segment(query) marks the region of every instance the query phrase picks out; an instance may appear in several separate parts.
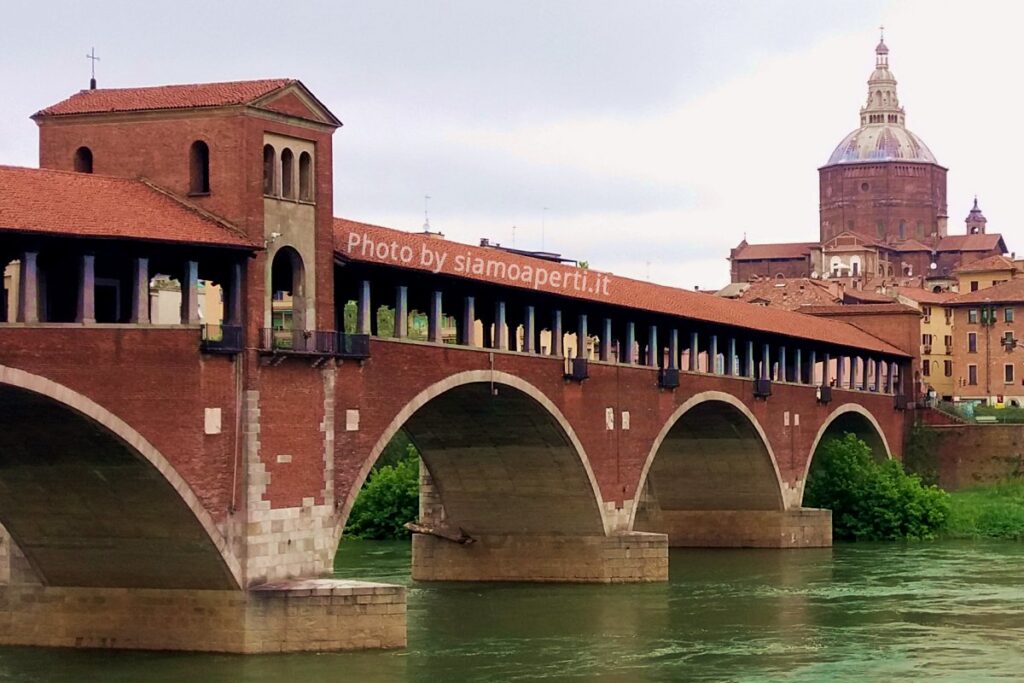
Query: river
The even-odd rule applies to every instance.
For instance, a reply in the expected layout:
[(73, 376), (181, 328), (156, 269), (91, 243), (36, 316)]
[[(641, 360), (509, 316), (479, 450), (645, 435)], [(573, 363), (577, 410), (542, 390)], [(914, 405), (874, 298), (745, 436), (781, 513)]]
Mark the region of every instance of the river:
[(474, 681), (785, 681), (789, 682), (931, 680), (979, 682), (1024, 679), (1024, 544), (1009, 542), (944, 542), (904, 544), (848, 544), (820, 550), (672, 550), (668, 584), (603, 586), (581, 585), (410, 584), (408, 543), (344, 542), (337, 561), (338, 576), (408, 583), (408, 649), (388, 652), (252, 656), (0, 648), (0, 682), (101, 681), (108, 683), (207, 682), (312, 683), (322, 681), (456, 683)]

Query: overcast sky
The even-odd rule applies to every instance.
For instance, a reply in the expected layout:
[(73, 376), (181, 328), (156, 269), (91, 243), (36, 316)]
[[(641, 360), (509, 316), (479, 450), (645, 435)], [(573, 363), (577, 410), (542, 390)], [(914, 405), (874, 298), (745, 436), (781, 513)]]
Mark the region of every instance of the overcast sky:
[(859, 0), (847, 1), (499, 1), (145, 2), (5, 2), (0, 28), (0, 164), (36, 166), (38, 147), (31, 113), (88, 85), (88, 49), (97, 49), (100, 88), (274, 77), (298, 77), (346, 124), (335, 135), (335, 214), (410, 231), (422, 228), (424, 196), (430, 194), (430, 223), (457, 241), (496, 240), (519, 248), (544, 248), (589, 261), (593, 267), (679, 286), (719, 287), (728, 281), (727, 251), (745, 236), (752, 242), (817, 240), (817, 168), (858, 121), (882, 23), (909, 128), (922, 137), (949, 172), (950, 232), (958, 233), (976, 192), (993, 231), (1002, 231), (1011, 250), (1024, 248), (1019, 212), (1011, 203), (1022, 195), (1019, 159), (1023, 159), (1020, 28), (1024, 11), (1018, 3)]

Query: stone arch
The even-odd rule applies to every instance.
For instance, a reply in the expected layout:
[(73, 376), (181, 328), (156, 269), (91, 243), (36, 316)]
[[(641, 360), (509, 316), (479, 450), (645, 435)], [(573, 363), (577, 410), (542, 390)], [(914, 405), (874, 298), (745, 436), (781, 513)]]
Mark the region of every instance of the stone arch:
[[(231, 553), (228, 543), (187, 482), (148, 440), (120, 418), (87, 397), (57, 382), (16, 368), (0, 365), (0, 512), (1, 521), (45, 584), (53, 585), (162, 588), (237, 589), (243, 584), (241, 564)], [(53, 493), (41, 500), (39, 491)]]
[(282, 245), (275, 251), (271, 260), (270, 273), (270, 285), (268, 289), (268, 311), (269, 327), (283, 333), (305, 330), (306, 296), (306, 279), (305, 266), (301, 254), (292, 246)]
[[(500, 371), (478, 370), (457, 373), (422, 390), (397, 413), (368, 454), (343, 503), (338, 530), (339, 539), (354, 502), (374, 463), (397, 432), (404, 428), (418, 447), (437, 490), (451, 526), (464, 528), (466, 532), (508, 534), (529, 533), (601, 535), (609, 533), (600, 491), (583, 446), (565, 416), (541, 390), (521, 378)], [(452, 421), (462, 420), (462, 427), (471, 424), (478, 430), (472, 435)], [(487, 408), (489, 398), (502, 402), (501, 407)], [(493, 421), (499, 414), (502, 424), (499, 430)], [(464, 482), (458, 474), (469, 473)]]
[(873, 415), (861, 405), (853, 403), (846, 403), (834, 409), (820, 427), (810, 449), (799, 485), (799, 501), (803, 500), (805, 486), (817, 449), (826, 436), (839, 435), (846, 433), (854, 433), (871, 447), (877, 460), (892, 459), (891, 451), (885, 433)]
[(210, 190), (210, 152), (208, 144), (202, 140), (195, 140), (189, 148), (189, 194), (196, 195), (208, 194)]
[[(784, 510), (786, 506), (778, 465), (769, 440), (753, 413), (743, 402), (730, 394), (718, 391), (706, 391), (695, 395), (678, 407), (667, 421), (654, 441), (641, 472), (637, 491), (629, 516), (629, 529), (659, 531), (650, 516), (665, 510)], [(714, 448), (714, 460), (700, 456)]]
[(86, 146), (81, 146), (76, 150), (73, 161), (74, 169), (77, 172), (90, 174), (93, 173), (93, 154), (90, 148)]

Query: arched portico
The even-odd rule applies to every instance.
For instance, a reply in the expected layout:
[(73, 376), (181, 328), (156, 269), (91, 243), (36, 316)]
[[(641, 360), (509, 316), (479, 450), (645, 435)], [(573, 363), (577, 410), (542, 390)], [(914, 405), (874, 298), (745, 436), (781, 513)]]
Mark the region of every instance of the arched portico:
[(892, 455), (885, 433), (872, 413), (859, 404), (847, 403), (834, 409), (820, 427), (809, 451), (802, 477), (799, 483), (799, 500), (803, 500), (805, 486), (819, 446), (827, 439), (833, 437), (840, 437), (848, 433), (855, 435), (869, 446), (877, 461), (891, 459)]
[(154, 446), (117, 416), (81, 394), (51, 380), (12, 367), (0, 366), (0, 519), (45, 585), (94, 587), (238, 589), (242, 572), (219, 530), (188, 485)]
[[(599, 488), (580, 440), (563, 414), (541, 390), (523, 379), (504, 372), (476, 370), (456, 374), (425, 389), (398, 412), (366, 458), (356, 484), (361, 485), (380, 453), (399, 429), (404, 429), (419, 451), (443, 512), (423, 522), (429, 526), (469, 535), (475, 542), (463, 545), (421, 533), (414, 536), (413, 576), (425, 580), (508, 580), (581, 581), (654, 580), (662, 576), (627, 576), (608, 561), (624, 542), (639, 546), (665, 540), (657, 535), (609, 535)], [(346, 519), (360, 487), (352, 486), (342, 512)], [(637, 557), (638, 567), (651, 563)]]
[(654, 441), (643, 470), (630, 518), (634, 530), (668, 533), (671, 546), (787, 547), (823, 545), (830, 540), (830, 530), (820, 513), (787, 508), (777, 461), (770, 441), (755, 416), (742, 401), (725, 392), (707, 391), (693, 396), (674, 411)]

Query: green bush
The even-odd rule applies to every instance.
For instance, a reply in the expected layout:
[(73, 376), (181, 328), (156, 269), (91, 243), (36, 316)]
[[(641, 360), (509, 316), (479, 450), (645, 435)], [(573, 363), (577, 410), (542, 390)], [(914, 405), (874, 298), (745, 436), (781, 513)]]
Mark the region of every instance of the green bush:
[(980, 416), (991, 416), (996, 417), (999, 422), (1019, 424), (1024, 422), (1024, 409), (1011, 407), (997, 408), (993, 406), (977, 405), (974, 410), (975, 417)]
[(1016, 481), (1008, 481), (1002, 483), (951, 493), (951, 508), (945, 535), (957, 538), (991, 538), (1020, 539), (1024, 538), (1024, 482)]
[(406, 456), (395, 463), (379, 465), (370, 475), (354, 504), (347, 523), (345, 533), (347, 537), (377, 540), (406, 538), (410, 535), (403, 525), (418, 518), (419, 470), (419, 456), (414, 446), (409, 442), (406, 446)]
[(819, 448), (806, 487), (804, 499), (806, 506), (831, 509), (833, 514), (833, 535), (835, 539), (868, 540), (931, 539), (944, 527), (949, 511), (949, 494), (934, 486), (924, 486), (916, 475), (907, 474), (898, 461), (876, 462), (869, 447), (854, 435), (825, 441)]

